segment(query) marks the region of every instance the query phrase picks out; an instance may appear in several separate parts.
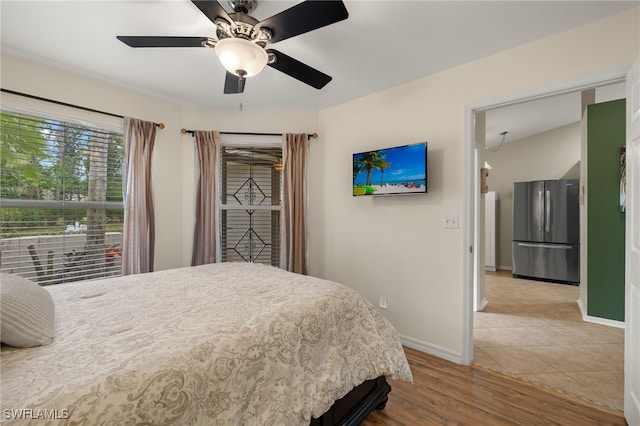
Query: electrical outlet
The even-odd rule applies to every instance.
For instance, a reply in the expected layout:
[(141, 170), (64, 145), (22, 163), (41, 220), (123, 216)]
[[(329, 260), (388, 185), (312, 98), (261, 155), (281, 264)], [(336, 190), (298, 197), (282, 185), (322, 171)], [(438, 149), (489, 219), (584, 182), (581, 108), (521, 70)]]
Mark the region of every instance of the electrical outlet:
[(380, 296), (379, 304), (380, 308), (385, 309), (387, 309), (387, 300), (386, 296)]

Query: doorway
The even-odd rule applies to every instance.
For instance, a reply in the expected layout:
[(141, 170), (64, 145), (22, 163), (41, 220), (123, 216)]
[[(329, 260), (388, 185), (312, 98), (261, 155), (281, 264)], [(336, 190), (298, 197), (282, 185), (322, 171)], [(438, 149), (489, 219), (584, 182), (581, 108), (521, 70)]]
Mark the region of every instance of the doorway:
[[(484, 277), (484, 247), (483, 240), (484, 226), (481, 221), (484, 211), (483, 203), (479, 201), (480, 197), (477, 188), (477, 179), (483, 159), (478, 159), (476, 148), (478, 143), (484, 148), (484, 138), (480, 141), (475, 137), (477, 130), (477, 124), (476, 119), (490, 110), (507, 106), (550, 97), (555, 95), (582, 91), (612, 84), (624, 82), (626, 70), (620, 70), (595, 76), (578, 81), (550, 86), (513, 94), (499, 98), (486, 100), (466, 107), (465, 112), (465, 223), (465, 231), (464, 235), (465, 247), (469, 248), (468, 255), (465, 259), (465, 286), (464, 290), (465, 296), (464, 328), (465, 341), (463, 347), (463, 363), (470, 364), (474, 358), (473, 351), (474, 334), (473, 327), (473, 313), (478, 299), (477, 284), (483, 282), (480, 277)], [(485, 125), (481, 121), (480, 126)]]

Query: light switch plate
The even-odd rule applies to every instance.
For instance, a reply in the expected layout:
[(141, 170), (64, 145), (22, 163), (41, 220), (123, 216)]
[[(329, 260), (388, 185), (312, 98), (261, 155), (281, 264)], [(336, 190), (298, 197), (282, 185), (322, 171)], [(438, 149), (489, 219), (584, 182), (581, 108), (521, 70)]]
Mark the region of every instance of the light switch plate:
[(457, 229), (458, 227), (458, 216), (456, 215), (450, 215), (448, 216), (444, 216), (443, 221), (443, 228), (448, 229)]

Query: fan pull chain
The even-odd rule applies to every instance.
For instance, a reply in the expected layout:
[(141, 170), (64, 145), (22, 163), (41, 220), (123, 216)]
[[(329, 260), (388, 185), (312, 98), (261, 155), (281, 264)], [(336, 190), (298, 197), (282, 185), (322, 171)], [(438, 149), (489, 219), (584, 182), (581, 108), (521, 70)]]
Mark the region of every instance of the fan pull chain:
[(244, 79), (242, 75), (239, 76), (241, 77), (237, 79), (238, 85), (238, 93), (240, 93), (240, 97), (239, 108), (240, 111), (243, 111), (244, 106), (243, 105), (243, 91), (244, 93), (243, 87), (244, 83)]

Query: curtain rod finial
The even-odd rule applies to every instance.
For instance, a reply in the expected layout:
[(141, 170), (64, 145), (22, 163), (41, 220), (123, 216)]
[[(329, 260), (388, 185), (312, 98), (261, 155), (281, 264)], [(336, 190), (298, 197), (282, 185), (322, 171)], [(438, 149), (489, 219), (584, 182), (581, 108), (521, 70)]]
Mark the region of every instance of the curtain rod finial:
[(158, 123), (156, 124), (160, 129), (164, 129), (165, 127), (164, 123)]
[(310, 136), (314, 139), (317, 139), (318, 137), (318, 133), (315, 133), (315, 132)]
[(182, 128), (181, 131), (182, 134), (187, 134), (188, 131), (186, 130), (188, 129)]

